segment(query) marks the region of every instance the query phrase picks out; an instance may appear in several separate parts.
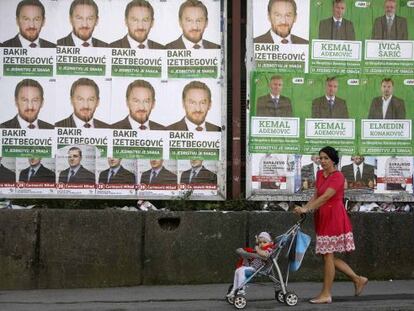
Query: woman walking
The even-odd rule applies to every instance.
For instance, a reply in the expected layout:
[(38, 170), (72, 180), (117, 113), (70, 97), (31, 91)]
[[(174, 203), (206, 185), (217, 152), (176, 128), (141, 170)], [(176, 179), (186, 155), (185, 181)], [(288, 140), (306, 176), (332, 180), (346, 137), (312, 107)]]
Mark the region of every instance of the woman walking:
[(349, 252), (355, 250), (351, 223), (346, 212), (343, 202), (344, 196), (344, 186), (345, 180), (343, 174), (337, 170), (336, 166), (339, 162), (338, 152), (333, 148), (328, 146), (321, 149), (319, 153), (322, 169), (317, 173), (315, 194), (304, 207), (295, 207), (294, 212), (300, 215), (301, 214), (315, 211), (314, 216), (316, 239), (316, 254), (322, 255), (324, 262), (324, 276), (323, 287), (319, 295), (308, 302), (316, 304), (331, 303), (332, 299), (331, 291), (336, 269), (347, 275), (354, 283), (356, 296), (360, 295), (368, 281), (366, 277), (357, 275), (347, 263), (341, 259), (335, 257), (335, 253)]

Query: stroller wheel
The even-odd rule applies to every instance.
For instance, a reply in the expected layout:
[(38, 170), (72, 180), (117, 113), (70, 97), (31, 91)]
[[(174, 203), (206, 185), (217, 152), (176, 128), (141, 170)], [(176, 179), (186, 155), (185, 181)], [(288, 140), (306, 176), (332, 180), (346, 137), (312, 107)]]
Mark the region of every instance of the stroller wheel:
[(230, 285), (228, 289), (227, 294), (225, 298), (225, 299), (229, 304), (233, 305), (234, 303), (234, 296), (227, 296), (231, 291), (233, 289), (233, 285)]
[(246, 307), (247, 303), (247, 299), (242, 295), (236, 295), (234, 298), (234, 307), (237, 309), (244, 309)]
[(298, 302), (298, 296), (294, 293), (289, 292), (284, 295), (284, 299), (285, 303), (289, 306), (295, 306)]
[(279, 303), (283, 303), (285, 302), (284, 299), (284, 295), (282, 290), (277, 290), (279, 291), (275, 291), (275, 298)]

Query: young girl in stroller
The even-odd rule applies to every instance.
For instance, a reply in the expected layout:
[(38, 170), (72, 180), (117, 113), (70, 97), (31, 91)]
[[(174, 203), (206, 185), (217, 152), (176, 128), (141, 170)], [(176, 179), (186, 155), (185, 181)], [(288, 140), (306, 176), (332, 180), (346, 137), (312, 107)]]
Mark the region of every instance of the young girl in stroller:
[[(265, 232), (261, 232), (256, 238), (256, 244), (254, 250), (250, 248), (241, 248), (237, 249), (237, 253), (243, 257), (240, 260), (237, 265), (237, 269), (235, 270), (233, 286), (229, 293), (227, 295), (228, 298), (232, 298), (235, 296), (235, 292), (246, 280), (250, 276), (259, 268), (264, 265), (271, 254), (275, 247), (275, 246), (269, 233)], [(240, 290), (239, 289), (238, 294), (244, 295), (244, 288)], [(251, 253), (246, 257), (246, 253)]]

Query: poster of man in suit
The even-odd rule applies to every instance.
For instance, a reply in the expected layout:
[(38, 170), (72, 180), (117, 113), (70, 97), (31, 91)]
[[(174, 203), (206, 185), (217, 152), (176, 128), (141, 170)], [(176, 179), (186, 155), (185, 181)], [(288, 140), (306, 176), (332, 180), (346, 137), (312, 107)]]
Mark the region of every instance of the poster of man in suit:
[(0, 187), (2, 187), (4, 183), (5, 184), (13, 184), (16, 182), (15, 165), (15, 159), (13, 158), (4, 158), (0, 157)]
[(29, 158), (27, 159), (18, 159), (20, 160), (24, 160), (26, 167), (20, 171), (19, 176), (19, 182), (28, 183), (41, 183), (52, 184), (54, 185), (56, 181), (56, 177), (54, 171), (45, 166), (42, 162), (43, 162), (41, 158)]
[(111, 43), (109, 47), (116, 48), (127, 48), (150, 49), (164, 49), (163, 45), (148, 38), (150, 31), (154, 24), (154, 9), (150, 2), (146, 0), (133, 0), (128, 3), (125, 9), (125, 24), (128, 30), (128, 34), (118, 40)]
[[(149, 81), (138, 79), (129, 83), (126, 89), (126, 95), (124, 95), (126, 100), (126, 105), (128, 109), (128, 115), (119, 121), (112, 124), (112, 128), (117, 129), (132, 129), (141, 131), (154, 130), (165, 130), (164, 126), (150, 119), (150, 115), (156, 104), (156, 95), (154, 87)], [(117, 98), (113, 97), (114, 102), (120, 100)], [(116, 108), (119, 112), (119, 107)]]
[(213, 172), (206, 168), (203, 164), (203, 160), (189, 160), (191, 168), (186, 170), (181, 173), (180, 180), (179, 184), (208, 184), (217, 185), (217, 174)]
[(369, 110), (368, 119), (406, 119), (406, 112), (405, 103), (403, 99), (394, 96), (394, 81), (390, 78), (384, 78), (381, 82), (381, 91), (382, 95), (372, 99), (371, 105)]
[(333, 118), (339, 119), (344, 118), (349, 118), (348, 110), (347, 105), (345, 100), (336, 96), (338, 89), (338, 79), (335, 77), (328, 77), (325, 82), (325, 92), (324, 96), (316, 98), (312, 101), (312, 118), (322, 118), (326, 119)]
[(372, 30), (372, 40), (408, 40), (408, 33), (407, 18), (397, 15), (397, 0), (384, 0), (384, 15), (376, 18)]
[[(181, 3), (178, 12), (178, 20), (182, 33), (177, 39), (166, 44), (165, 49), (185, 49), (189, 50), (210, 49), (220, 49), (220, 44), (209, 41), (205, 37), (206, 30), (209, 26), (213, 25), (213, 36), (217, 38), (219, 35), (219, 28), (217, 28), (218, 24), (214, 25), (219, 21), (219, 16), (217, 16), (218, 11), (209, 12), (205, 3), (203, 3), (208, 1), (190, 0), (186, 0)], [(209, 14), (214, 16), (211, 20), (209, 18)]]
[[(19, 30), (18, 34), (2, 43), (2, 47), (12, 47), (35, 48), (53, 48), (57, 45), (45, 39), (39, 37), (46, 20), (46, 11), (44, 6), (40, 0), (22, 0), (17, 4), (15, 17), (17, 26)], [(10, 1), (2, 1), (3, 6), (1, 8), (5, 11), (13, 6)]]
[(94, 31), (99, 21), (99, 9), (97, 3), (93, 0), (73, 0), (69, 9), (69, 19), (72, 29), (72, 31), (66, 36), (57, 40), (57, 46), (72, 46), (88, 48), (89, 47), (108, 47), (109, 45), (105, 42), (94, 37), (93, 36)]
[(301, 188), (304, 190), (312, 189), (315, 188), (316, 176), (317, 173), (321, 168), (320, 158), (318, 154), (315, 154), (310, 157), (310, 161), (312, 161), (308, 164), (304, 164), (310, 162), (307, 160), (308, 156), (303, 156), (302, 160), (301, 175)]
[[(96, 117), (98, 106), (102, 106), (100, 115), (109, 118), (108, 113), (110, 109), (110, 95), (110, 83), (99, 79), (80, 78), (74, 81), (70, 77), (69, 79), (59, 78), (59, 88), (63, 90), (62, 94), (67, 94), (67, 96), (70, 100), (70, 105), (65, 103), (57, 110), (57, 114), (61, 116), (66, 114), (66, 117), (54, 123), (56, 127), (71, 128), (82, 128), (86, 129), (101, 128), (110, 128), (111, 126), (106, 122), (101, 120)], [(67, 116), (68, 110), (71, 110), (70, 115)], [(101, 89), (95, 81), (96, 79), (101, 87)]]
[(334, 40), (346, 40), (355, 41), (355, 32), (354, 27), (352, 22), (344, 17), (346, 13), (346, 0), (332, 0), (332, 16), (326, 19), (320, 21), (319, 26), (319, 39)]
[[(61, 184), (68, 184), (82, 188), (83, 188), (83, 185), (95, 185), (95, 177), (94, 168), (95, 158), (93, 157), (87, 161), (89, 166), (85, 167), (83, 164), (84, 151), (78, 146), (72, 146), (72, 147), (60, 149), (60, 153), (58, 157), (59, 161), (62, 157), (62, 153), (67, 149), (67, 154), (66, 159), (67, 163), (66, 165), (66, 169), (60, 171), (58, 181)], [(60, 164), (63, 164), (61, 160), (57, 165), (60, 169)], [(91, 157), (90, 153), (87, 157)]]
[(132, 185), (136, 183), (136, 178), (134, 173), (124, 167), (121, 163), (123, 159), (111, 157), (107, 159), (108, 168), (100, 172), (98, 182), (98, 184), (123, 185), (127, 184)]
[(221, 127), (207, 121), (207, 115), (214, 104), (212, 101), (212, 93), (210, 87), (205, 83), (201, 81), (192, 81), (185, 85), (182, 91), (182, 105), (185, 111), (185, 116), (178, 121), (168, 126), (166, 130), (179, 131), (188, 131), (207, 132), (221, 132)]
[[(176, 173), (173, 172), (164, 166), (164, 160), (158, 159), (154, 159), (149, 161), (150, 165), (150, 169), (143, 171), (140, 177), (140, 184), (142, 185), (153, 186), (157, 187), (158, 186), (168, 185), (176, 187), (178, 182)], [(166, 189), (161, 187), (160, 190)]]
[(255, 116), (272, 117), (292, 117), (292, 106), (291, 101), (288, 97), (281, 95), (283, 88), (283, 80), (282, 76), (278, 75), (274, 75), (270, 78), (269, 87), (269, 93), (258, 98), (256, 104), (256, 112)]
[[(254, 18), (254, 43), (277, 44), (309, 44), (308, 37), (309, 5), (309, 1), (301, 1), (299, 6), (295, 0), (262, 0), (253, 2)], [(264, 24), (264, 21), (268, 21), (272, 27), (268, 28), (268, 23)], [(270, 29), (262, 34), (265, 28)]]
[[(41, 84), (37, 80), (31, 79), (23, 79), (17, 83), (14, 89), (14, 103), (17, 109), (17, 114), (10, 119), (0, 124), (0, 128), (12, 128), (27, 129), (31, 130), (36, 129), (54, 129), (53, 125), (45, 121), (39, 119), (39, 114), (45, 102), (44, 96), (45, 92)], [(9, 110), (4, 109), (3, 116), (7, 116)], [(8, 83), (14, 81), (13, 79), (6, 82)], [(3, 80), (2, 83), (6, 83)], [(50, 104), (52, 107), (53, 103)]]
[(361, 155), (354, 155), (350, 157), (351, 164), (347, 164), (343, 156), (341, 162), (341, 170), (346, 180), (345, 184), (345, 188), (352, 189), (367, 188), (374, 189), (376, 186), (376, 181), (375, 168), (373, 165), (366, 163), (365, 157)]

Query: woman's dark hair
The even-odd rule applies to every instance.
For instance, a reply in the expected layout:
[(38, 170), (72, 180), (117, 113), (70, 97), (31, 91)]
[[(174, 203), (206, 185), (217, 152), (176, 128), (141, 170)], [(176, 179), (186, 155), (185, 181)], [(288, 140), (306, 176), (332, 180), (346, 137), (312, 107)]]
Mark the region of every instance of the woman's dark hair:
[(332, 147), (328, 146), (326, 146), (319, 151), (319, 156), (321, 152), (322, 152), (328, 155), (328, 156), (334, 163), (336, 166), (339, 162), (339, 155), (337, 150)]

